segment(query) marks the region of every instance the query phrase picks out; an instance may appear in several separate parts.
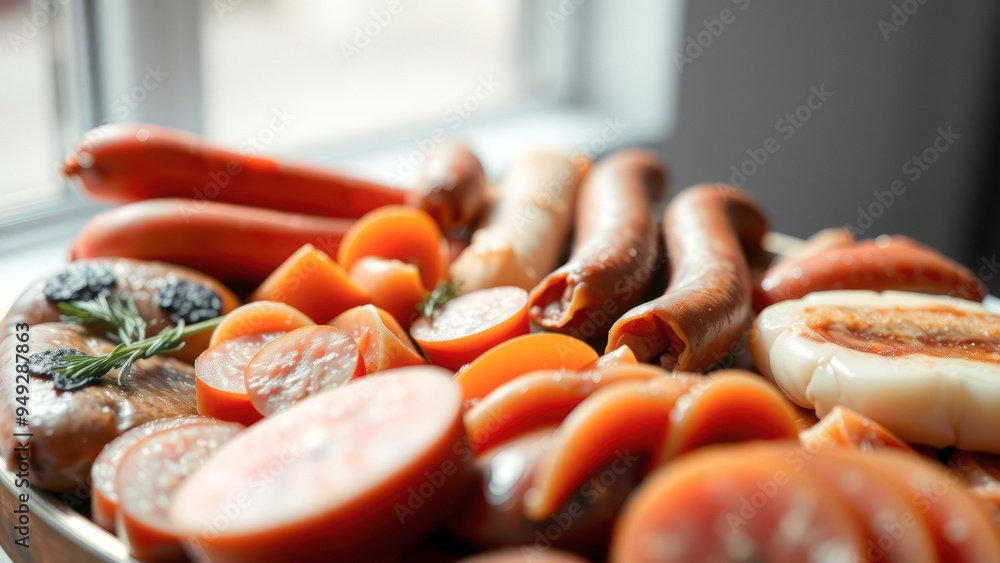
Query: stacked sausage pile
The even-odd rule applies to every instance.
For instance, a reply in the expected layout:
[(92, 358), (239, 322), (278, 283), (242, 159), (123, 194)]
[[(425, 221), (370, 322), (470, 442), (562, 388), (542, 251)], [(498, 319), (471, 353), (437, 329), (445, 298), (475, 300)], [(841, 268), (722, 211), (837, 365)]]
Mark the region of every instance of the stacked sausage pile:
[[(547, 561), (999, 561), (1000, 454), (1000, 318), (980, 305), (986, 290), (967, 269), (903, 236), (856, 242), (844, 231), (825, 231), (778, 259), (763, 249), (769, 225), (750, 193), (720, 183), (689, 187), (672, 198), (660, 223), (652, 210), (666, 197), (666, 172), (652, 153), (622, 150), (595, 163), (558, 153), (533, 153), (515, 162), (494, 192), (470, 151), (451, 145), (432, 155), (415, 189), (398, 190), (316, 168), (215, 150), (196, 137), (150, 126), (115, 126), (80, 148), (64, 169), (90, 197), (120, 205), (92, 219), (72, 246), (72, 263), (26, 289), (2, 322), (4, 333), (30, 323), (32, 486), (91, 499), (92, 520), (120, 536), (137, 559), (152, 561)], [(107, 355), (117, 344), (113, 325), (62, 318), (59, 304), (126, 304), (147, 323), (143, 337), (190, 325), (212, 328), (134, 362), (130, 375), (77, 383), (59, 370), (67, 355)], [(8, 463), (18, 463), (12, 442), (16, 340), (10, 335), (0, 346), (0, 447)]]

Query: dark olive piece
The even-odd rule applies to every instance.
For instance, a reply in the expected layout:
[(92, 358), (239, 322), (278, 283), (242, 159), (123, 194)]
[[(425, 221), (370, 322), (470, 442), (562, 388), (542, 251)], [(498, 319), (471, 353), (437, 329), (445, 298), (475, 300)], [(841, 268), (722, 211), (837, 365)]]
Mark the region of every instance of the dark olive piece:
[(117, 283), (111, 269), (104, 265), (81, 263), (70, 264), (67, 269), (47, 280), (44, 286), (43, 291), (46, 297), (54, 302), (75, 301), (90, 301), (99, 295), (110, 296), (112, 287)]
[(187, 281), (179, 281), (175, 279), (170, 279), (160, 292), (158, 303), (159, 307), (169, 313), (171, 320), (176, 323), (182, 320), (188, 325), (214, 318), (220, 315), (222, 310), (222, 301), (220, 296), (212, 290), (204, 286)]
[(30, 373), (52, 379), (57, 390), (70, 391), (84, 386), (94, 381), (91, 379), (70, 377), (54, 370), (60, 364), (63, 357), (85, 355), (81, 351), (69, 348), (55, 348), (33, 353), (28, 356), (28, 368)]

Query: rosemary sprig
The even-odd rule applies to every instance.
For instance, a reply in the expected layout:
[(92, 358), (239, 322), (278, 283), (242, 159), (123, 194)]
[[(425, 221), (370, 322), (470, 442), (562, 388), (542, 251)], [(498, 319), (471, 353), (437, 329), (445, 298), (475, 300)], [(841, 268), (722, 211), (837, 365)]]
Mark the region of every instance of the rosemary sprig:
[[(62, 312), (60, 320), (64, 322), (79, 324), (100, 323), (112, 325), (117, 328), (117, 341), (127, 344), (146, 338), (147, 322), (141, 316), (134, 301), (131, 296), (126, 296), (123, 300), (117, 299), (110, 301), (103, 295), (98, 295), (94, 300), (84, 301), (61, 302), (57, 305)], [(114, 337), (114, 333), (109, 333), (108, 337)]]
[(431, 317), (436, 309), (451, 300), (457, 297), (462, 283), (461, 281), (454, 281), (450, 282), (440, 282), (433, 291), (427, 293), (423, 301), (417, 305), (417, 311), (424, 316)]
[(155, 336), (129, 343), (121, 342), (110, 352), (102, 356), (78, 355), (62, 356), (53, 370), (71, 379), (91, 381), (100, 379), (113, 369), (118, 368), (118, 382), (120, 386), (122, 377), (128, 376), (134, 362), (141, 359), (174, 352), (185, 346), (183, 340), (192, 335), (215, 328), (225, 316), (220, 316), (187, 326), (181, 321), (175, 326), (168, 327)]

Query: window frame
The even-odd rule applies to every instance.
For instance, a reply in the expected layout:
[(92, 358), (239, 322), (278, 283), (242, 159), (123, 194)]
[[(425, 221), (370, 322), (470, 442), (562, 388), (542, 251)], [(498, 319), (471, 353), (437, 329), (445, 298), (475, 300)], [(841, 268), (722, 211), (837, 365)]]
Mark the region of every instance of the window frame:
[[(522, 67), (552, 79), (553, 89), (474, 116), (463, 123), (461, 134), (481, 156), (489, 175), (496, 175), (530, 138), (534, 144), (576, 151), (595, 157), (621, 146), (654, 144), (666, 139), (674, 127), (679, 76), (668, 56), (680, 44), (683, 22), (683, 0), (635, 0), (624, 5), (610, 0), (521, 0), (521, 38), (518, 57)], [(81, 0), (65, 4), (55, 18), (54, 41), (65, 59), (56, 61), (59, 138), (63, 152), (74, 146), (82, 134), (121, 115), (115, 95), (141, 84), (149, 59), (170, 70), (170, 80), (126, 114), (127, 121), (157, 123), (202, 133), (204, 129), (199, 29), (202, 12), (200, 2), (193, 0), (170, 2), (139, 2), (127, 0)], [(103, 207), (83, 200), (71, 187), (58, 199), (0, 212), (0, 240), (6, 241), (0, 254), (19, 245), (66, 235), (57, 225), (79, 225)], [(425, 138), (434, 125), (430, 124), (312, 148), (297, 157), (329, 164), (384, 180), (385, 165), (412, 151), (415, 141)], [(632, 66), (621, 61), (644, 60), (646, 72), (635, 73)], [(193, 30), (183, 38), (170, 30)]]

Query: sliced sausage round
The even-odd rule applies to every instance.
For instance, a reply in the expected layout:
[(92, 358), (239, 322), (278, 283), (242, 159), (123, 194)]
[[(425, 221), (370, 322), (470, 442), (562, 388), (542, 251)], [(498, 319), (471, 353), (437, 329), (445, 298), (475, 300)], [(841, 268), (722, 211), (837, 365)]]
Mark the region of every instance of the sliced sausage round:
[(244, 377), (247, 392), (254, 407), (263, 414), (270, 415), (288, 407), (310, 395), (345, 384), (354, 378), (365, 374), (365, 365), (355, 340), (343, 330), (325, 325), (315, 325), (296, 329), (265, 344), (251, 359), (247, 365)]
[(180, 538), (166, 516), (173, 494), (183, 481), (195, 472), (222, 444), (236, 436), (244, 427), (238, 423), (219, 422), (214, 424), (201, 424), (178, 426), (160, 431), (141, 439), (126, 452), (120, 462), (115, 480), (115, 488), (118, 493), (120, 507), (116, 521), (116, 531), (134, 557), (144, 561), (168, 562), (185, 560)]
[(461, 415), (461, 392), (446, 370), (429, 367), (412, 367), (393, 370), (314, 395), (248, 428), (222, 448), (178, 490), (170, 509), (170, 521), (213, 562), (321, 561), (362, 562), (382, 560), (413, 544), (440, 524), (467, 492), (472, 472)]

